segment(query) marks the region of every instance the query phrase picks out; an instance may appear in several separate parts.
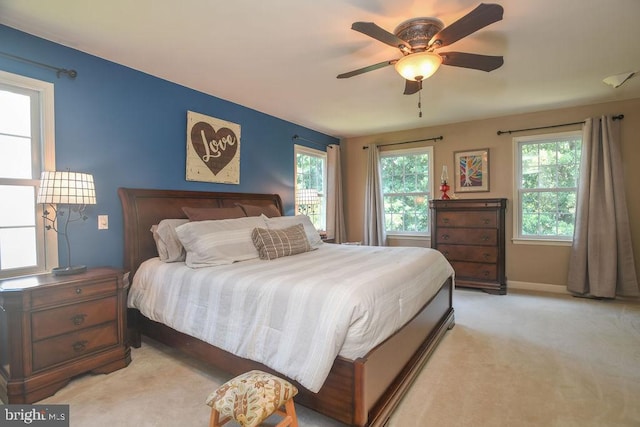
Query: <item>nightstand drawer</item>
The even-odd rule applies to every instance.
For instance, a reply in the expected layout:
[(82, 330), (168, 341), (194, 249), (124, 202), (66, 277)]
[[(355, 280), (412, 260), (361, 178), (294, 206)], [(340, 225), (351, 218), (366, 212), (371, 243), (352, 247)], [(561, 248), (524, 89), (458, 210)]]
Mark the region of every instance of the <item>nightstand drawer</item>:
[(107, 267), (88, 268), (84, 273), (69, 275), (42, 274), (12, 279), (0, 279), (0, 393), (0, 400), (10, 404), (30, 404), (41, 400), (65, 386), (71, 378), (90, 372), (105, 374), (127, 366), (131, 360), (130, 348), (125, 338), (128, 274), (119, 269)]
[(40, 290), (34, 290), (32, 293), (32, 304), (33, 308), (45, 306), (71, 303), (92, 297), (104, 295), (115, 295), (117, 291), (117, 283), (115, 279), (111, 278), (110, 279), (91, 281), (86, 281), (73, 286), (62, 286), (55, 288), (47, 288)]
[(498, 259), (498, 248), (495, 246), (475, 246), (453, 245), (438, 245), (437, 249), (450, 261), (470, 261), (475, 262), (496, 263)]
[(116, 320), (117, 318), (117, 297), (114, 296), (97, 300), (91, 301), (33, 313), (32, 316), (32, 340), (36, 341), (42, 339), (54, 336)]
[(57, 363), (65, 362), (90, 353), (100, 349), (118, 344), (118, 337), (117, 324), (115, 321), (109, 323), (60, 336), (39, 341), (33, 344), (33, 370), (35, 371), (46, 368)]
[(476, 211), (454, 212), (446, 212), (440, 212), (437, 218), (437, 226), (442, 227), (469, 227), (492, 228), (497, 228), (497, 213), (490, 211)]
[(464, 228), (448, 228), (442, 227), (437, 230), (436, 241), (438, 245), (445, 244), (483, 245), (492, 246), (497, 245), (498, 234), (497, 229)]
[(450, 261), (451, 264), (455, 271), (456, 279), (472, 279), (484, 281), (497, 281), (497, 265), (493, 264), (462, 262)]

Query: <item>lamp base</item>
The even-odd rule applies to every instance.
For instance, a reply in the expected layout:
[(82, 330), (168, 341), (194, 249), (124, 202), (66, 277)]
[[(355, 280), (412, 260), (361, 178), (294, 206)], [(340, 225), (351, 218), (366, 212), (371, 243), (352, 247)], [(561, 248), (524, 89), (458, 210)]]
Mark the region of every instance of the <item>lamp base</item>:
[(84, 265), (79, 265), (77, 266), (58, 267), (52, 269), (52, 273), (57, 276), (66, 275), (73, 275), (82, 273), (86, 271), (87, 267)]

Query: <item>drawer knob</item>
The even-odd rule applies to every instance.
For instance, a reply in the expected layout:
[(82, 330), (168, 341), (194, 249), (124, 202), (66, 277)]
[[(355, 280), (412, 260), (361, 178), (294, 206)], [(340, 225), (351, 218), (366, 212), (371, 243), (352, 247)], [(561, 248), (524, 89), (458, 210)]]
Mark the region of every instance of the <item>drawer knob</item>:
[(80, 294), (82, 293), (82, 289), (80, 288), (76, 288), (75, 293), (79, 295)]
[(483, 255), (485, 260), (488, 260), (489, 259), (491, 255), (488, 253), (484, 253)]
[(449, 222), (449, 218), (443, 218), (443, 222), (444, 224), (448, 224)]
[(445, 256), (448, 256), (449, 254), (449, 252), (448, 251), (444, 251), (441, 253)]
[(488, 277), (490, 273), (490, 272), (485, 270), (483, 273), (485, 277)]
[(82, 324), (87, 316), (87, 314), (80, 313), (82, 314), (77, 314), (71, 317), (71, 321), (72, 321), (74, 325), (78, 326)]
[(483, 222), (485, 225), (489, 224), (490, 220), (486, 218), (483, 220)]
[(78, 341), (73, 344), (72, 347), (75, 352), (81, 352), (85, 350), (88, 343), (88, 341), (84, 340), (80, 341)]
[(443, 240), (447, 240), (449, 239), (449, 235), (448, 234), (444, 234), (443, 236), (442, 234), (442, 238)]
[(489, 240), (489, 236), (485, 235), (484, 234), (481, 238), (482, 241), (487, 241)]

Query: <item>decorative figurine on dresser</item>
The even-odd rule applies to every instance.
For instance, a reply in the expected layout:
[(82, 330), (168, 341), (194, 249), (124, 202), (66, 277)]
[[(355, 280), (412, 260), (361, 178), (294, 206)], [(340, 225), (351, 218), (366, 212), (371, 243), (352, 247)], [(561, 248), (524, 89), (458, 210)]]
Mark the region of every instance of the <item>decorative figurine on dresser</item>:
[(507, 293), (505, 270), (505, 215), (507, 199), (461, 199), (429, 200), (431, 219), (431, 247), (443, 253), (455, 270), (455, 287), (479, 288), (488, 293), (503, 295)]
[(79, 274), (67, 275), (47, 274), (0, 280), (0, 400), (12, 404), (27, 404), (36, 402), (53, 394), (68, 383), (72, 377), (88, 372), (99, 373), (108, 373), (127, 366), (131, 360), (129, 346), (126, 339), (126, 297), (129, 284), (128, 275), (115, 268), (91, 268)]

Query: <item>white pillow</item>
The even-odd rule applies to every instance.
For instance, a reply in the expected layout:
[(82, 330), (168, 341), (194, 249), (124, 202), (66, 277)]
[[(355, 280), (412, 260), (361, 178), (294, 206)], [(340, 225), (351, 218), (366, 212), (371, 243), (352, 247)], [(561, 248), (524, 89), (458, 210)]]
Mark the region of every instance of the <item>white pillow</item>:
[(155, 241), (160, 260), (167, 262), (180, 262), (185, 260), (185, 250), (178, 237), (175, 230), (175, 228), (188, 222), (188, 219), (166, 219), (159, 222), (159, 224), (152, 226), (151, 230)]
[(273, 229), (281, 229), (290, 227), (297, 224), (303, 224), (310, 246), (315, 248), (319, 246), (323, 243), (320, 235), (307, 215), (283, 216), (269, 218), (263, 215), (263, 219), (266, 223), (268, 228)]
[(197, 221), (184, 224), (176, 228), (176, 232), (182, 244), (186, 250), (186, 265), (192, 268), (199, 268), (226, 264), (260, 257), (253, 243), (251, 233), (255, 227), (267, 227), (262, 217), (246, 217), (234, 219)]

